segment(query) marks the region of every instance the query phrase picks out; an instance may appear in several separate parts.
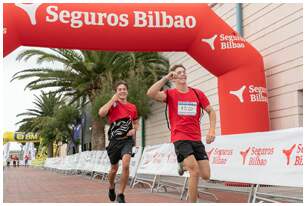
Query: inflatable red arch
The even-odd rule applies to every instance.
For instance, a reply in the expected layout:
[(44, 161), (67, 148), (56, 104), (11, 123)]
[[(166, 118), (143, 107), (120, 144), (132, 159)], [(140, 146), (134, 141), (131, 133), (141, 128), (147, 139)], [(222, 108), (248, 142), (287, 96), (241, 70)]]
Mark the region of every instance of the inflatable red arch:
[(257, 51), (211, 10), (207, 4), (18, 4), (6, 3), (4, 7), (4, 57), (19, 46), (32, 46), (62, 48), (95, 50), (130, 51), (185, 51), (205, 68), (218, 78), (218, 89), (222, 134), (229, 134), (264, 131), (269, 130), (269, 119), (266, 84), (262, 56)]

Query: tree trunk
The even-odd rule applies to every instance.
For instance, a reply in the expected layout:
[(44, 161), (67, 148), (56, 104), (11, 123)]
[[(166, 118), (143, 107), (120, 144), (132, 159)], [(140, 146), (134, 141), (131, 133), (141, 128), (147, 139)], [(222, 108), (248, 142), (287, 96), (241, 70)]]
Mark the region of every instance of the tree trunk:
[(105, 149), (105, 135), (104, 130), (105, 124), (103, 124), (101, 120), (93, 120), (92, 123), (92, 135), (91, 140), (92, 150), (101, 150)]
[(55, 156), (58, 157), (60, 156), (60, 150), (61, 146), (58, 145), (60, 144), (56, 144)]
[(53, 157), (53, 142), (50, 142), (48, 145), (48, 158)]

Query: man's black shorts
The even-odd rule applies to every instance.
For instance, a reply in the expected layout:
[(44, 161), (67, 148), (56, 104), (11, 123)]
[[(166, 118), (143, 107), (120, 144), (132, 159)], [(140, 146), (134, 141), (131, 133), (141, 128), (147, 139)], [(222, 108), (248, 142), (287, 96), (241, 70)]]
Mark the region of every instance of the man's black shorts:
[(122, 159), (123, 155), (128, 154), (130, 154), (132, 157), (132, 150), (134, 143), (134, 141), (132, 137), (128, 137), (127, 139), (117, 140), (111, 140), (109, 144), (106, 148), (108, 156), (112, 165), (116, 164)]
[(190, 155), (194, 155), (196, 160), (198, 161), (201, 160), (208, 160), (208, 158), (207, 154), (205, 150), (205, 147), (201, 141), (182, 140), (177, 140), (179, 141), (174, 142), (175, 150), (175, 152), (177, 156), (177, 161), (180, 162), (181, 162)]

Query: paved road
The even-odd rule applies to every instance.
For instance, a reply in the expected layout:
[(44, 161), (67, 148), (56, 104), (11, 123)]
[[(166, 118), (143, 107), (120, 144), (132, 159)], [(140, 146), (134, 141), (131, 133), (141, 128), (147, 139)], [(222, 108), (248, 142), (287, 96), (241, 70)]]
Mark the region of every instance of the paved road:
[[(107, 182), (101, 182), (101, 180), (91, 180), (87, 177), (81, 176), (68, 176), (54, 172), (44, 170), (37, 168), (26, 168), (22, 167), (16, 168), (10, 167), (12, 168), (5, 169), (3, 175), (4, 180), (3, 183), (3, 199), (4, 203), (108, 203), (110, 202), (107, 196), (108, 188)], [(128, 187), (125, 193), (127, 203), (180, 203), (187, 202), (179, 199), (179, 194), (175, 191), (171, 191), (167, 193), (152, 193), (146, 188), (136, 188), (132, 189)], [(247, 195), (234, 192), (215, 191), (211, 190), (219, 198), (219, 202), (247, 202)], [(207, 195), (201, 194), (199, 202), (216, 202), (213, 198)]]

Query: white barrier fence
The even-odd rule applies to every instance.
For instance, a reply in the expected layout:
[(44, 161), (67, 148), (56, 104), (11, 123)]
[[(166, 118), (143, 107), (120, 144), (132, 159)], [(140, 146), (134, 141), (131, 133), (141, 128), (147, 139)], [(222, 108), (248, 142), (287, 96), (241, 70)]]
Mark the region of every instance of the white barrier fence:
[(170, 144), (163, 144), (151, 146), (146, 146), (143, 153), (142, 157), (141, 162), (137, 171), (137, 173), (142, 174), (164, 175), (175, 176), (179, 176), (177, 171), (178, 165), (176, 156), (174, 148), (174, 145), (169, 143)]
[[(64, 157), (47, 158), (44, 164), (44, 168), (52, 169), (61, 171), (70, 172), (80, 171), (93, 173), (94, 172), (104, 174), (108, 173), (111, 166), (107, 153), (107, 151), (86, 151), (72, 155)], [(137, 147), (135, 149), (135, 154), (130, 163), (130, 177), (134, 178), (136, 174), (137, 169), (141, 156), (141, 152), (142, 154), (141, 148)], [(119, 164), (118, 174), (121, 174), (121, 160)]]
[(206, 150), (210, 156), (210, 163), (212, 172), (212, 179), (225, 181), (242, 182), (254, 184), (260, 184), (295, 187), (303, 187), (302, 175), (303, 163), (303, 133), (302, 128), (291, 129), (267, 132), (233, 135), (229, 135), (216, 138), (215, 144), (208, 145)]
[[(303, 184), (302, 170), (303, 166), (303, 128), (294, 128), (292, 129), (280, 130), (276, 131), (244, 134), (220, 136), (216, 137), (215, 142), (209, 145), (205, 145), (209, 158), (211, 170), (211, 180), (220, 181), (226, 181), (242, 183), (249, 183), (253, 185), (257, 188), (261, 184), (265, 185), (302, 188)], [(138, 182), (146, 183), (150, 181), (151, 192), (161, 176), (167, 176), (178, 177), (177, 169), (178, 167), (173, 144), (160, 144), (162, 145), (147, 146), (145, 147), (141, 161), (139, 165), (134, 184)], [(260, 198), (257, 193), (258, 189), (247, 188), (241, 190), (249, 192), (249, 201), (254, 202), (256, 198)], [(186, 181), (182, 182), (175, 180), (178, 187), (182, 187), (181, 192), (181, 199), (186, 189)], [(208, 188), (209, 183), (207, 182), (201, 185)], [(184, 178), (189, 177), (188, 173), (184, 173)], [(300, 201), (302, 198), (290, 198)], [(211, 188), (216, 188), (214, 184)], [(151, 177), (146, 177), (151, 174)], [(216, 199), (214, 195), (210, 193)]]
[[(280, 130), (276, 131), (244, 134), (220, 136), (216, 137), (215, 142), (209, 145), (205, 145), (209, 158), (211, 169), (211, 180), (249, 183), (255, 185), (261, 185), (259, 184), (278, 186), (303, 187), (302, 181), (303, 153), (303, 128), (294, 128), (292, 129)], [(184, 180), (181, 198), (186, 188), (186, 181), (189, 176), (186, 172), (183, 177), (179, 177), (177, 170), (178, 166), (173, 144), (159, 144), (161, 145), (146, 146), (142, 155), (140, 147), (130, 165), (130, 177), (135, 177), (134, 186), (137, 182), (143, 182), (144, 175), (150, 176), (152, 191), (158, 178), (164, 176), (178, 177)], [(45, 167), (66, 170), (81, 170), (108, 173), (110, 167), (110, 163), (106, 151), (94, 151), (90, 152), (84, 152), (63, 158), (48, 158), (45, 163)], [(249, 196), (256, 197), (255, 193)], [(122, 169), (119, 167), (119, 175)]]
[[(293, 129), (281, 130), (277, 131), (234, 135), (218, 136), (213, 144), (205, 145), (209, 158), (211, 169), (211, 179), (215, 180), (226, 181), (241, 182), (255, 184), (261, 184), (285, 186), (302, 187), (303, 149), (302, 128), (295, 128)], [(177, 162), (173, 144), (160, 144), (162, 145), (146, 146), (137, 172), (138, 173), (147, 174), (178, 176), (177, 169)]]

